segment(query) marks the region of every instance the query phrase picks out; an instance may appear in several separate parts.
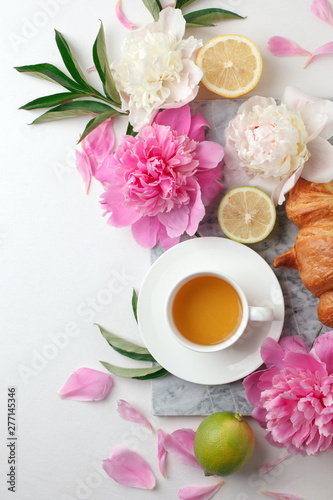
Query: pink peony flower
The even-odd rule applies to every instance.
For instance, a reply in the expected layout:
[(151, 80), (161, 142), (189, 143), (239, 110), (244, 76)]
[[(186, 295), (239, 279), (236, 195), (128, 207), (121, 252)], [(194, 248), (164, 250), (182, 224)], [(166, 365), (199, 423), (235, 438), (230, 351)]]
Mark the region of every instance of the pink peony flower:
[(304, 455), (316, 455), (324, 451), (333, 451), (333, 330), (317, 338), (311, 351), (305, 344), (300, 337), (288, 337), (281, 339), (279, 344), (269, 337), (262, 345), (261, 355), (268, 369), (257, 371), (246, 378), (243, 383), (250, 403), (255, 406), (252, 415), (268, 433), (265, 438), (272, 444), (279, 447), (286, 447), (290, 454), (300, 453)]
[(136, 137), (127, 135), (122, 137), (117, 151), (108, 156), (96, 173), (96, 178), (106, 183), (105, 192), (102, 197), (102, 205), (110, 216), (107, 222), (117, 228), (131, 225), (133, 236), (142, 247), (153, 248), (159, 240), (165, 249), (177, 244), (181, 235), (185, 232), (191, 236), (194, 235), (205, 213), (205, 205), (211, 204), (224, 187), (221, 182), (222, 170), (223, 147), (216, 143), (204, 140), (204, 126), (209, 125), (199, 113), (191, 118), (189, 105), (185, 105), (181, 108), (166, 110), (159, 113), (151, 125), (146, 125)]

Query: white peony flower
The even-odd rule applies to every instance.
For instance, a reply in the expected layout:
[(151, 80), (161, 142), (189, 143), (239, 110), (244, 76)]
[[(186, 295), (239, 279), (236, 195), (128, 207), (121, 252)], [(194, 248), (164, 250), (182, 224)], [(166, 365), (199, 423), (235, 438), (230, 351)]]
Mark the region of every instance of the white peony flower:
[(285, 91), (281, 104), (277, 105), (274, 99), (255, 96), (249, 99), (240, 107), (237, 115), (229, 124), (225, 132), (225, 166), (224, 175), (228, 187), (233, 187), (237, 185), (252, 185), (262, 189), (268, 193), (276, 204), (282, 204), (286, 194), (295, 184), (300, 176), (312, 182), (328, 182), (333, 180), (333, 148), (327, 141), (333, 134), (333, 102), (324, 100), (315, 99), (292, 87), (288, 87)]
[(158, 21), (148, 25), (144, 28), (133, 31), (127, 34), (121, 47), (122, 57), (111, 65), (116, 86), (121, 97), (123, 111), (129, 111), (131, 123), (136, 131), (146, 124), (150, 123), (160, 108), (174, 108), (182, 106), (194, 99), (198, 91), (198, 85), (202, 77), (202, 71), (195, 65), (194, 57), (197, 50), (203, 43), (192, 36), (184, 40), (185, 22), (180, 9), (169, 7), (162, 10)]

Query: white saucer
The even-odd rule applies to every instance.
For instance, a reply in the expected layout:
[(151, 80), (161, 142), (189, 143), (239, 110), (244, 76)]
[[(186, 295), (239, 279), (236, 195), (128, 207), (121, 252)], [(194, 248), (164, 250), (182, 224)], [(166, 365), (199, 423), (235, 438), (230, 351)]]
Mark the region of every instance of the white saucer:
[[(278, 281), (274, 273), (265, 260), (249, 247), (225, 238), (211, 237), (201, 237), (183, 242), (173, 247), (160, 256), (151, 267), (143, 282), (138, 298), (138, 322), (145, 345), (155, 359), (167, 370), (175, 376), (194, 383), (208, 385), (224, 384), (241, 379), (258, 368), (262, 363), (260, 348), (264, 340), (268, 337), (278, 340), (282, 330), (284, 319), (284, 304), (283, 295)], [(250, 322), (242, 336), (235, 344), (222, 351), (209, 353), (199, 353), (182, 346), (173, 336), (166, 320), (165, 310), (168, 293), (173, 286), (184, 274), (199, 271), (223, 272), (229, 275), (240, 285), (249, 301), (249, 305), (258, 306), (271, 306), (274, 310), (274, 322)]]

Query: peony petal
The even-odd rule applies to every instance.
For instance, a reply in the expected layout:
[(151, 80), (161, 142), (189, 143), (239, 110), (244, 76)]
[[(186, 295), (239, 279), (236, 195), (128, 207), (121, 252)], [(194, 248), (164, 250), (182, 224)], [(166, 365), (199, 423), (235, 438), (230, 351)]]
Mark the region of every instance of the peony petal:
[(158, 459), (159, 469), (162, 475), (166, 478), (165, 466), (167, 453), (164, 446), (164, 442), (165, 438), (168, 435), (162, 429), (158, 429), (157, 433), (158, 439)]
[(154, 122), (160, 125), (168, 126), (173, 130), (177, 131), (178, 135), (187, 135), (190, 129), (191, 123), (191, 114), (189, 106), (185, 105), (177, 109), (166, 109), (158, 113), (155, 118)]
[(277, 500), (303, 500), (299, 497), (297, 497), (293, 495), (281, 493), (277, 493), (265, 491), (261, 491), (262, 494), (269, 496), (274, 499)]
[(167, 7), (160, 12), (159, 17), (158, 23), (154, 23), (159, 25), (157, 30), (166, 33), (170, 33), (170, 35), (174, 36), (177, 40), (181, 40), (184, 35), (185, 31), (185, 20), (180, 9), (175, 9), (172, 7)]
[(273, 190), (271, 196), (273, 201), (275, 205), (282, 205), (285, 200), (285, 196), (295, 185), (298, 180), (301, 176), (303, 171), (303, 167), (300, 167), (288, 178), (280, 182)]
[(220, 162), (215, 169), (212, 169), (196, 173), (196, 178), (200, 186), (201, 194), (201, 198), (204, 205), (208, 206), (213, 204), (217, 197), (223, 190), (225, 186), (222, 182), (223, 170), (222, 166), (222, 162)]
[(118, 402), (118, 407), (117, 409), (120, 416), (126, 420), (127, 420), (138, 423), (146, 427), (152, 432), (152, 427), (150, 423), (146, 417), (132, 407), (127, 401), (120, 399)]
[(288, 454), (275, 460), (260, 467), (259, 473), (261, 474), (265, 474), (269, 472), (278, 465), (285, 460), (291, 456), (289, 453)]
[(200, 187), (197, 181), (193, 179), (189, 179), (188, 184), (193, 184), (193, 190), (191, 194), (191, 207), (187, 226), (186, 231), (190, 236), (193, 236), (197, 230), (199, 225), (205, 214), (205, 208), (202, 199), (201, 194)]
[[(80, 144), (84, 143), (83, 144), (84, 149), (88, 155), (92, 155), (96, 160), (99, 167), (108, 155), (110, 155), (113, 150), (115, 142), (115, 137), (112, 119), (108, 119), (101, 124), (88, 135)], [(93, 175), (96, 173), (93, 171)]]
[[(289, 108), (299, 112), (301, 115), (308, 132), (311, 137), (307, 140), (311, 140), (318, 135), (325, 139), (329, 139), (333, 134), (333, 102), (329, 100), (312, 97), (303, 91), (295, 87), (290, 86), (285, 89), (283, 96), (282, 101)], [(324, 127), (319, 123), (316, 123), (317, 118), (322, 119), (322, 116), (326, 117), (326, 123)], [(320, 127), (320, 130), (315, 130), (314, 126)]]
[(329, 182), (333, 180), (333, 146), (327, 141), (321, 137), (317, 137), (309, 143), (308, 146), (311, 156), (304, 166), (302, 173), (302, 178), (311, 182), (324, 183)]
[(186, 231), (189, 225), (189, 211), (190, 209), (188, 205), (183, 204), (179, 207), (174, 208), (169, 212), (164, 212), (157, 215), (157, 217), (161, 224), (165, 226), (168, 236), (171, 238), (179, 237), (181, 235)]
[(216, 168), (217, 164), (220, 163), (224, 155), (224, 151), (223, 147), (219, 144), (214, 142), (208, 141), (203, 142), (199, 143), (196, 149), (196, 157), (199, 161), (199, 165), (198, 170), (201, 171)]
[(78, 145), (76, 152), (76, 167), (84, 182), (86, 192), (88, 192), (92, 176), (94, 176), (103, 162), (113, 150), (115, 139), (112, 120), (110, 119), (104, 122), (95, 129), (84, 139)]
[(108, 221), (109, 224), (115, 227), (124, 227), (132, 224), (139, 220), (141, 216), (140, 212), (131, 207), (127, 207), (124, 203), (124, 198), (122, 193), (117, 185), (109, 185), (106, 190), (101, 197), (101, 203), (102, 207), (106, 210), (105, 214), (110, 213)]
[(244, 112), (248, 112), (252, 110), (254, 106), (265, 107), (267, 107), (271, 105), (276, 105), (276, 100), (270, 97), (254, 96), (247, 99), (246, 99), (244, 103), (240, 106), (238, 110), (238, 114), (240, 114)]
[(285, 357), (285, 366), (293, 368), (293, 367), (297, 366), (298, 369), (307, 371), (308, 370), (314, 373), (317, 371), (318, 373), (324, 375), (328, 375), (324, 365), (313, 357), (311, 355), (298, 352), (289, 351)]
[(313, 60), (315, 58), (318, 56), (328, 54), (332, 54), (333, 52), (333, 42), (329, 42), (321, 46), (312, 53), (305, 63), (303, 67), (305, 69)]
[(261, 356), (264, 362), (268, 368), (281, 368), (284, 366), (283, 362), (285, 354), (281, 346), (272, 338), (268, 337), (263, 343), (261, 347)]
[(112, 182), (114, 175), (114, 167), (116, 162), (113, 156), (114, 155), (108, 155), (97, 170), (95, 174), (95, 178), (101, 182), (105, 182), (109, 183)]
[(273, 55), (280, 56), (295, 56), (304, 55), (311, 56), (311, 53), (301, 47), (297, 44), (286, 38), (279, 36), (275, 36), (268, 39), (268, 49)]
[[(267, 410), (266, 410), (263, 408), (255, 408), (252, 412), (252, 416), (265, 430), (266, 426), (266, 420)], [(266, 434), (266, 438), (267, 440), (267, 436)]]
[[(265, 435), (265, 439), (273, 446), (282, 448), (286, 446), (284, 443), (280, 443), (274, 440), (274, 439), (271, 432), (269, 432)], [(290, 451), (290, 447), (288, 444), (287, 448), (290, 453), (292, 453), (291, 449)], [(297, 452), (296, 448), (294, 453), (298, 453)], [(261, 422), (257, 419), (259, 423)], [(252, 415), (253, 417), (253, 413), (254, 413), (253, 411)], [(264, 428), (266, 427), (264, 426), (263, 426)], [(254, 418), (256, 418), (255, 416)]]
[(317, 338), (314, 343), (313, 350), (317, 357), (324, 363), (325, 363), (328, 374), (333, 374), (333, 331), (331, 331), (323, 334)]
[(208, 123), (199, 112), (192, 117), (190, 128), (188, 134), (189, 138), (194, 140), (198, 142), (203, 142), (205, 139), (205, 132), (204, 128), (206, 127), (210, 127)]
[(112, 380), (110, 374), (109, 374), (92, 369), (83, 367), (75, 371), (74, 371), (65, 384), (58, 392), (60, 397), (79, 401), (96, 401), (104, 399), (109, 392), (112, 386)]
[(156, 217), (144, 216), (146, 217), (141, 217), (138, 221), (132, 224), (132, 232), (133, 236), (137, 243), (145, 248), (153, 248), (157, 244), (159, 237), (159, 232), (162, 225)]
[(290, 352), (288, 351), (301, 352), (308, 354), (310, 350), (309, 349), (309, 348), (305, 343), (303, 339), (298, 335), (294, 335), (281, 338), (279, 342), (279, 344), (285, 353)]
[(310, 9), (312, 13), (313, 14), (321, 20), (333, 26), (333, 19), (330, 6), (328, 2), (328, 0), (313, 0), (312, 5), (311, 3)]
[(179, 500), (209, 500), (220, 488), (224, 483), (224, 481), (221, 481), (214, 485), (202, 487), (197, 487), (191, 486), (185, 487), (179, 490), (178, 495)]
[(133, 451), (121, 448), (117, 448), (113, 450), (110, 458), (103, 461), (103, 468), (108, 475), (116, 482), (125, 486), (134, 487), (144, 489), (153, 489), (156, 483), (154, 475), (150, 467), (142, 457)]
[(115, 11), (117, 18), (124, 27), (131, 30), (135, 29), (136, 27), (133, 23), (129, 22), (125, 16), (124, 15), (121, 8), (121, 0), (117, 0), (115, 7)]
[(167, 233), (166, 229), (162, 224), (158, 233), (158, 235), (160, 243), (164, 250), (167, 250), (172, 247), (179, 243), (180, 239), (180, 237), (172, 238), (169, 237)]
[(164, 441), (164, 446), (167, 451), (173, 453), (183, 464), (191, 466), (202, 469), (194, 455), (194, 443), (195, 431), (188, 429), (181, 429), (176, 431), (171, 434), (166, 434)]
[(261, 375), (267, 371), (265, 370), (259, 370), (246, 377), (243, 381), (243, 385), (245, 389), (247, 398), (252, 405), (256, 407), (260, 407), (261, 405), (260, 399), (261, 395), (261, 390), (258, 386), (260, 379)]
[(92, 168), (91, 163), (89, 158), (86, 154), (84, 150), (80, 149), (82, 150), (77, 149), (75, 153), (76, 159), (76, 167), (84, 183), (85, 191), (87, 193), (88, 193), (91, 181), (92, 173)]

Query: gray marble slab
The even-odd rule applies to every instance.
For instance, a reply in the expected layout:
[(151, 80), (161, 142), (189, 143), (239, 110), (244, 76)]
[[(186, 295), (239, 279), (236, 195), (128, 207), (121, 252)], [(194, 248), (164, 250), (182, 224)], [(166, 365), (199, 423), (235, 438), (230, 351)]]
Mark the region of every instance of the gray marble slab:
[[(296, 226), (290, 222), (285, 213), (284, 206), (277, 207), (277, 219), (273, 232), (263, 241), (249, 246), (264, 258), (276, 274), (281, 286), (285, 302), (285, 318), (282, 336), (293, 335), (300, 335), (309, 346), (322, 325), (318, 320), (316, 313), (318, 301), (304, 286), (300, 279), (298, 271), (287, 269), (274, 269), (271, 264), (276, 256), (293, 246), (298, 230)], [(172, 415), (207, 415), (217, 411), (226, 411), (239, 412), (245, 415), (251, 415), (252, 407), (248, 401), (241, 380), (223, 385), (207, 386), (190, 383), (168, 373), (167, 376), (152, 381), (152, 414), (163, 416)], [(206, 119), (211, 126), (206, 138), (210, 140), (224, 144), (223, 130), (236, 113), (242, 100), (217, 100), (215, 101), (197, 101), (191, 104), (192, 112), (200, 112)], [(208, 208), (205, 217), (201, 223), (198, 231), (201, 236), (212, 236), (225, 237), (219, 227), (216, 216), (217, 207), (222, 195), (213, 206)], [(153, 262), (163, 253), (163, 249), (158, 245), (152, 250), (151, 257)], [(323, 331), (329, 331), (328, 327), (323, 327)]]

